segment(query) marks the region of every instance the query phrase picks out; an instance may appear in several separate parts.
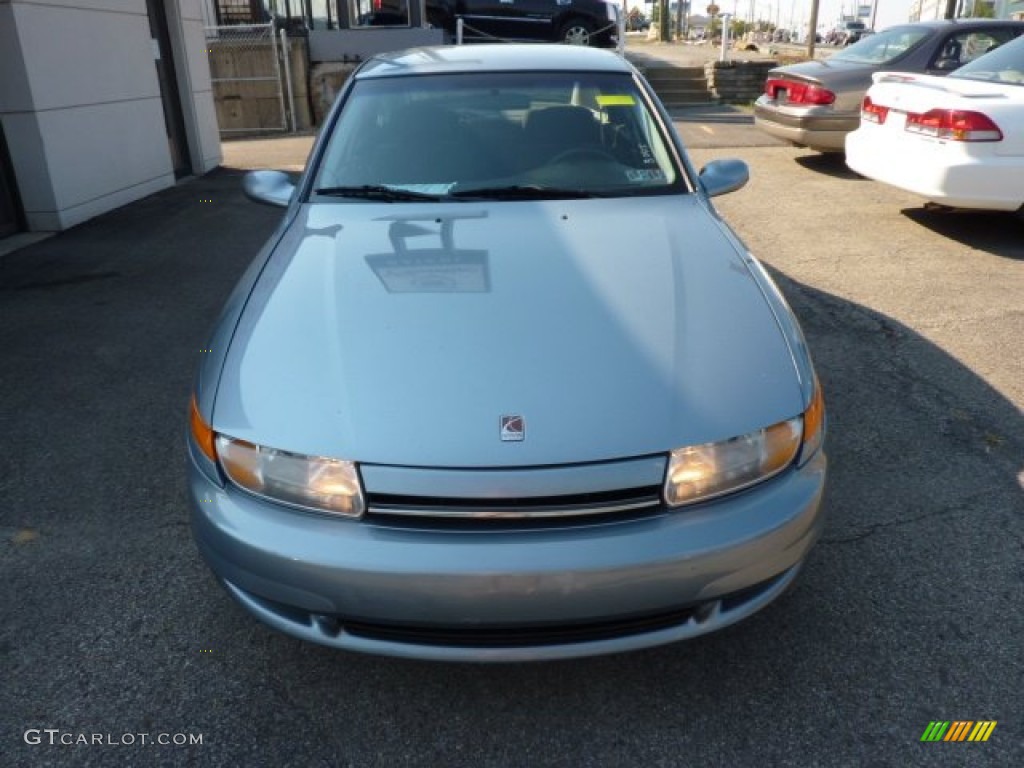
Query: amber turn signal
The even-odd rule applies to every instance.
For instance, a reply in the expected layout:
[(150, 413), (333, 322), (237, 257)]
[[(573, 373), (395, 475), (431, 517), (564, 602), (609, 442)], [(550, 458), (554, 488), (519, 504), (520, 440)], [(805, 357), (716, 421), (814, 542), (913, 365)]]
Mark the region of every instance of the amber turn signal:
[(205, 422), (200, 414), (196, 400), (193, 394), (190, 405), (190, 426), (192, 436), (200, 450), (205, 456), (213, 462), (217, 462), (214, 434), (212, 428)]

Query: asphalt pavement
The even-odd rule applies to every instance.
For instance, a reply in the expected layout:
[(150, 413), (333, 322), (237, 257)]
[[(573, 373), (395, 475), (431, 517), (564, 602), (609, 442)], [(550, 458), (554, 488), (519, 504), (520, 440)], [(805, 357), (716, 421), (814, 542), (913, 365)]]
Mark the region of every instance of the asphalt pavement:
[[(840, 165), (788, 147), (738, 144), (720, 134), (694, 157), (738, 154), (754, 169), (749, 187), (719, 200), (722, 213), (771, 270), (802, 320), (830, 405), (828, 528), (793, 593), (745, 623), (697, 641), (621, 656), (534, 665), (481, 666), (419, 663), (340, 653), (289, 639), (256, 623), (229, 600), (207, 571), (191, 542), (184, 492), (184, 437), (191, 378), (222, 302), (281, 214), (241, 197), (241, 168), (302, 166), (310, 138), (227, 143), (224, 167), (0, 258), (0, 438), (0, 765), (7, 766), (686, 766), (1008, 766), (1024, 764), (1024, 620), (1024, 376), (1022, 372), (1024, 253), (1017, 224), (1006, 217), (933, 218), (907, 197), (850, 177)], [(921, 735), (934, 720), (994, 720), (998, 724), (986, 743), (921, 743)]]

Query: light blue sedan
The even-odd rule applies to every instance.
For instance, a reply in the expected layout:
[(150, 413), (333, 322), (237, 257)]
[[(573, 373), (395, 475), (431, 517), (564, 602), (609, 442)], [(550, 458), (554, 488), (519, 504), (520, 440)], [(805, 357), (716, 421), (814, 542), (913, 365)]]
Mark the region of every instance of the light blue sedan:
[(260, 620), (290, 635), (341, 649), (437, 660), (502, 661), (561, 658), (626, 651), (694, 637), (740, 621), (771, 602), (791, 585), (822, 527), (820, 508), (826, 473), (823, 396), (798, 324), (773, 282), (716, 213), (708, 198), (740, 188), (749, 175), (743, 162), (722, 159), (695, 173), (663, 108), (636, 69), (611, 52), (564, 46), (494, 45), (411, 50), (372, 58), (351, 77), (327, 120), (300, 181), (275, 172), (253, 172), (244, 181), (250, 197), (285, 207), (283, 221), (232, 294), (203, 357), (191, 405), (188, 453), (192, 525), (199, 550), (227, 591)]

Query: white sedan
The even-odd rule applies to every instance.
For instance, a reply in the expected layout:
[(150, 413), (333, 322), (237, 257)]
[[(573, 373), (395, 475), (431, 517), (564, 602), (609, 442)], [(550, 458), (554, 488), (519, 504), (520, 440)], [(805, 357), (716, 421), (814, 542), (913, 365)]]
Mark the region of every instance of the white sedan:
[(1024, 36), (986, 54), (945, 77), (884, 72), (875, 74), (873, 83), (862, 103), (860, 128), (848, 135), (846, 142), (846, 163), (857, 173), (922, 196), (933, 203), (956, 208), (1019, 211), (1024, 205)]

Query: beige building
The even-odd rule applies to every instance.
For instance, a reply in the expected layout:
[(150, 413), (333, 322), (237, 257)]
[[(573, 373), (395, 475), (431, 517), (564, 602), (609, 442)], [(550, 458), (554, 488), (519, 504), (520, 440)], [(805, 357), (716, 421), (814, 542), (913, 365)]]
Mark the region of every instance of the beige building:
[[(957, 0), (956, 12), (959, 17), (970, 17), (978, 15), (974, 10), (976, 5), (986, 5), (994, 18), (1004, 19), (1017, 18), (1014, 14), (1015, 5), (1024, 8), (1024, 3), (1019, 0)], [(910, 21), (925, 21), (945, 18), (946, 0), (915, 0), (910, 7)], [(1024, 13), (1020, 14), (1024, 18)]]
[(61, 230), (174, 184), (177, 178), (207, 172), (219, 164), (221, 156), (203, 28), (202, 0), (0, 0), (0, 237), (22, 229), (33, 231)]

